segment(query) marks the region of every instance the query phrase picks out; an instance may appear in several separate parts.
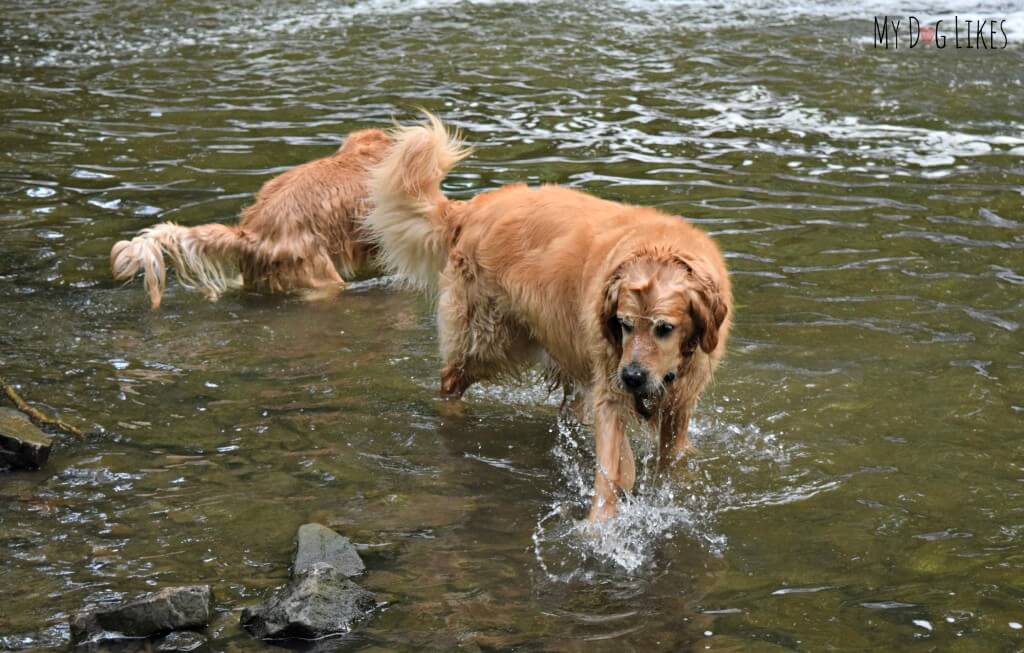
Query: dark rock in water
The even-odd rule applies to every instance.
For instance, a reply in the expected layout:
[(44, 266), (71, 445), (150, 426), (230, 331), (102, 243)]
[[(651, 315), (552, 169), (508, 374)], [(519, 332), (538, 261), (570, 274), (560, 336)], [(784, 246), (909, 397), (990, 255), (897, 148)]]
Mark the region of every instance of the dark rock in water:
[(148, 636), (166, 633), (174, 630), (206, 627), (212, 612), (212, 598), (210, 586), (203, 585), (166, 588), (155, 593), (147, 594), (126, 603), (107, 606), (92, 606), (75, 615), (71, 621), (71, 633), (72, 643)]
[(196, 651), (205, 645), (207, 641), (203, 635), (192, 631), (177, 631), (169, 634), (160, 641), (156, 647), (156, 651), (173, 652), (185, 652)]
[(45, 464), (49, 456), (52, 445), (52, 438), (39, 429), (23, 414), (10, 408), (0, 408), (0, 465), (16, 468), (36, 469)]
[(285, 586), (277, 589), (263, 605), (243, 610), (241, 625), (259, 639), (277, 639), (292, 638), (313, 639), (348, 632), (354, 624), (363, 619), (378, 606), (377, 597), (348, 579), (364, 572), (365, 567), (355, 548), (347, 538), (320, 524), (308, 523), (299, 528), (291, 581)]
[(378, 606), (376, 597), (350, 580), (332, 566), (325, 563), (318, 563), (306, 572), (296, 576), (285, 586), (276, 590), (264, 604), (243, 610), (241, 617), (241, 626), (259, 639), (295, 638), (312, 639), (348, 632), (354, 624), (363, 619)]
[(343, 575), (347, 577), (357, 576), (365, 571), (365, 567), (353, 544), (345, 537), (326, 527), (314, 522), (300, 526), (297, 537), (297, 547), (292, 572), (293, 578), (307, 572), (317, 563), (325, 563), (330, 565)]

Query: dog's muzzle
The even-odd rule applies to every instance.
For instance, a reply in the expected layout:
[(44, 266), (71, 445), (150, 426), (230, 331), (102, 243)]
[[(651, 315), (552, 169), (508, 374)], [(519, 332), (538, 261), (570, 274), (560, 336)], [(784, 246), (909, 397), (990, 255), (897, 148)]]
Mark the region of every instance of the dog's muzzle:
[(660, 394), (657, 390), (657, 384), (651, 384), (651, 377), (646, 369), (635, 363), (631, 363), (620, 370), (620, 379), (624, 388), (633, 395), (635, 408), (639, 414), (645, 418), (650, 418), (654, 413), (660, 398)]
[(620, 370), (620, 377), (625, 388), (634, 394), (643, 391), (647, 385), (648, 379), (648, 375), (647, 371), (636, 363), (631, 363)]

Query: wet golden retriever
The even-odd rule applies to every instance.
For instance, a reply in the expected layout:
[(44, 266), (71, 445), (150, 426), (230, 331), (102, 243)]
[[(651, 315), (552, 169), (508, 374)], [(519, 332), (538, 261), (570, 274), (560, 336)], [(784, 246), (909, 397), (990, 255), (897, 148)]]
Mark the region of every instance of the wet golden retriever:
[(371, 198), (375, 207), (363, 222), (379, 246), (385, 266), (417, 286), (439, 286), (438, 325), (442, 360), (441, 393), (458, 398), (473, 383), (516, 371), (541, 359), (560, 377), (586, 393), (594, 419), (597, 465), (590, 519), (597, 522), (615, 515), (619, 491), (633, 488), (636, 464), (624, 430), (633, 418), (660, 434), (660, 467), (678, 458), (687, 446), (688, 425), (696, 403), (723, 354), (731, 322), (731, 285), (723, 258), (713, 239), (683, 219), (656, 210), (603, 200), (575, 190), (550, 185), (533, 188), (518, 184), (483, 193), (469, 201), (449, 200), (438, 186), (449, 170), (467, 153), (434, 116), (421, 125), (402, 129), (395, 134), (396, 145), (371, 173)]
[(381, 161), (393, 141), (385, 131), (373, 129), (352, 132), (334, 155), (297, 166), (265, 183), (256, 196), (256, 202), (244, 210), (238, 226), (211, 223), (190, 228), (166, 221), (143, 230), (134, 239), (119, 241), (113, 246), (110, 258), (114, 279), (129, 281), (142, 269), (145, 288), (153, 308), (159, 308), (166, 284), (165, 252), (171, 259), (181, 284), (215, 301), (229, 288), (242, 286), (253, 291), (273, 293), (307, 289), (310, 297), (328, 295), (344, 286), (344, 277), (350, 278), (373, 261), (373, 246), (363, 238), (358, 224), (368, 211), (368, 169)]

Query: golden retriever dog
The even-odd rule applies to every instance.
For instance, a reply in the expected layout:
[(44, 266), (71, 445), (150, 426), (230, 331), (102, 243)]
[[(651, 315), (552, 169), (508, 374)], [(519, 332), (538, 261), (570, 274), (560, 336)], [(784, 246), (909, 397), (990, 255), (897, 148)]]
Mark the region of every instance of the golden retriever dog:
[(683, 219), (645, 208), (600, 199), (582, 192), (553, 185), (531, 188), (518, 183), (459, 202), (445, 197), (438, 186), (449, 170), (468, 153), (434, 116), (423, 124), (396, 131), (396, 145), (371, 172), (370, 189), (374, 208), (363, 222), (378, 245), (385, 266), (418, 287), (439, 286), (437, 317), (442, 360), (441, 389), (444, 396), (459, 397), (474, 383), (517, 371), (539, 360), (553, 368), (558, 378), (583, 391), (593, 415), (597, 464), (590, 521), (602, 521), (616, 514), (619, 490), (631, 491), (635, 478), (635, 461), (625, 430), (632, 419), (660, 434), (659, 467), (664, 468), (687, 449), (687, 430), (697, 400), (724, 352), (731, 321), (731, 284), (723, 258), (713, 239)]
[(159, 308), (166, 285), (165, 253), (170, 257), (182, 286), (197, 290), (214, 302), (228, 289), (241, 286), (249, 290), (271, 293), (307, 290), (311, 299), (343, 288), (345, 276), (350, 278), (373, 261), (373, 246), (362, 237), (359, 223), (369, 210), (367, 182), (369, 168), (380, 162), (393, 142), (388, 134), (371, 128), (351, 133), (334, 155), (297, 166), (263, 184), (254, 203), (243, 211), (241, 222), (236, 226), (213, 223), (188, 228), (168, 221), (142, 230), (134, 239), (116, 242), (109, 257), (114, 278), (128, 282), (141, 268), (152, 308)]

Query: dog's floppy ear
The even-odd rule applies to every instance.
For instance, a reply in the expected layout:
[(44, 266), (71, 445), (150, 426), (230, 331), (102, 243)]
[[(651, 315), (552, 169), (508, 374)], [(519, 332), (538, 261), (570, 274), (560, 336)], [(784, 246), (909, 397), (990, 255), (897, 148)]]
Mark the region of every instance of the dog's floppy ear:
[[(719, 337), (719, 330), (727, 315), (728, 309), (722, 298), (718, 286), (712, 279), (691, 269), (691, 276), (697, 285), (691, 291), (690, 314), (695, 326), (694, 338), (698, 340), (700, 348), (706, 353), (710, 353), (717, 348)], [(692, 342), (683, 344), (684, 350), (692, 346)]]
[(612, 273), (606, 283), (602, 302), (600, 319), (603, 336), (615, 349), (620, 357), (622, 353), (622, 331), (617, 316), (618, 301), (620, 288), (622, 281), (621, 266)]

